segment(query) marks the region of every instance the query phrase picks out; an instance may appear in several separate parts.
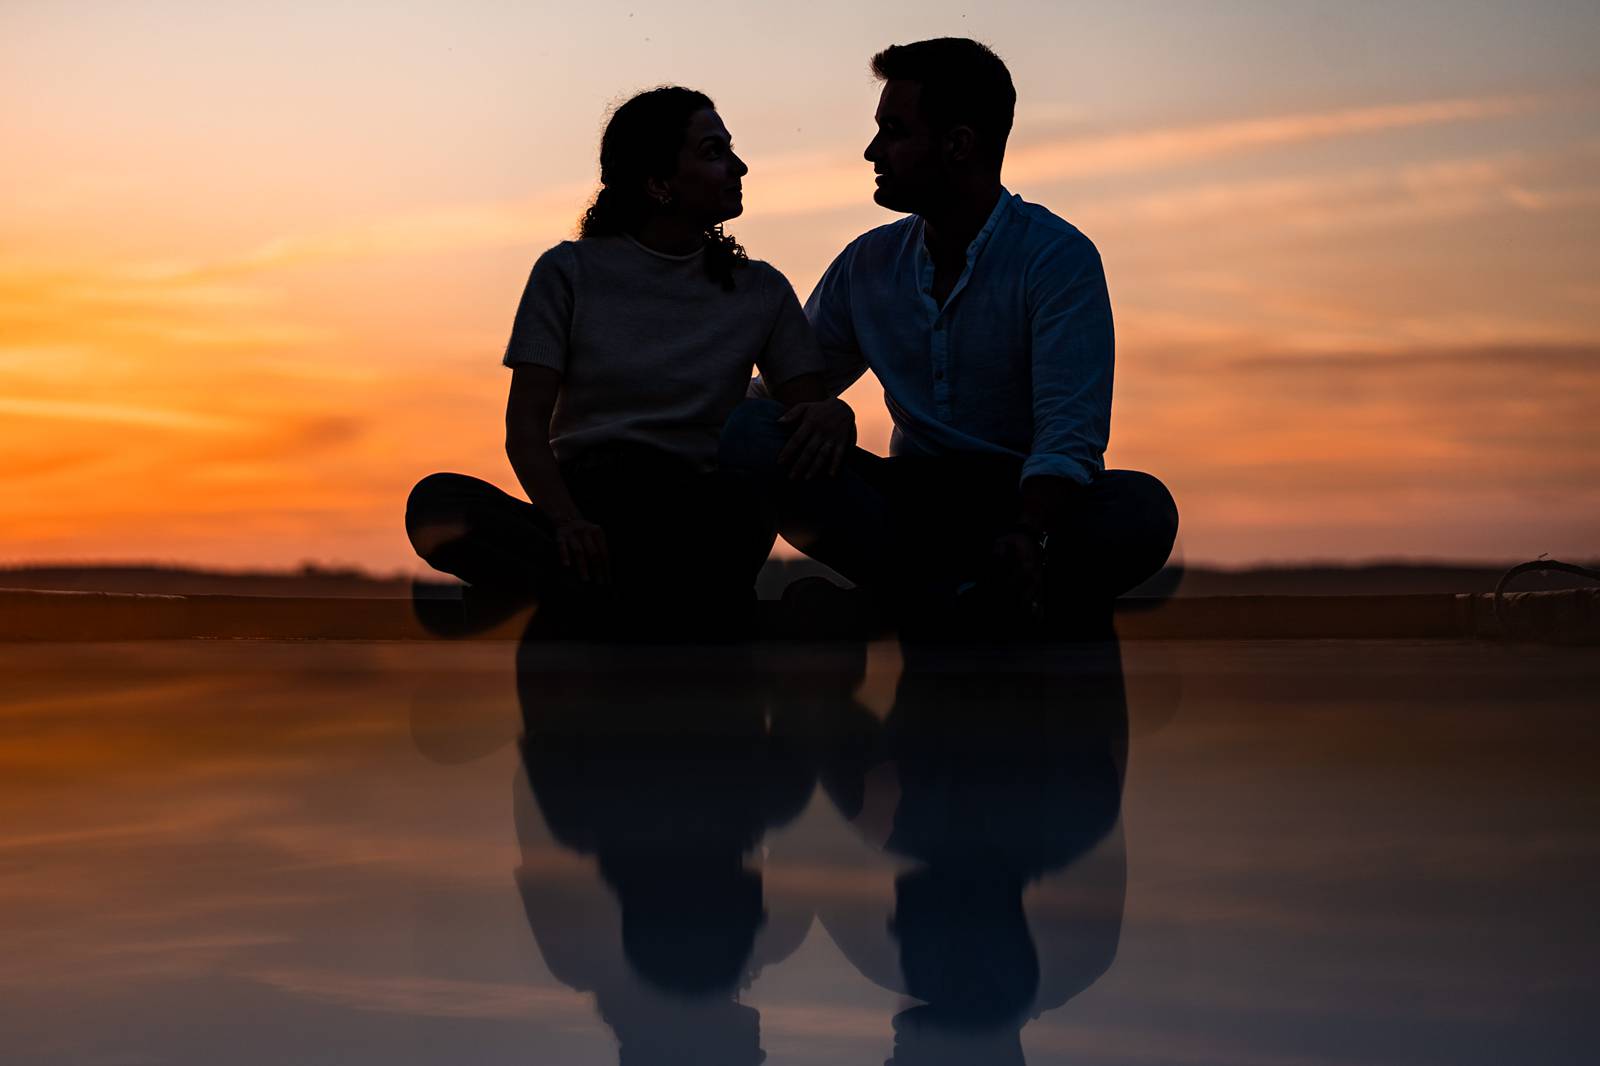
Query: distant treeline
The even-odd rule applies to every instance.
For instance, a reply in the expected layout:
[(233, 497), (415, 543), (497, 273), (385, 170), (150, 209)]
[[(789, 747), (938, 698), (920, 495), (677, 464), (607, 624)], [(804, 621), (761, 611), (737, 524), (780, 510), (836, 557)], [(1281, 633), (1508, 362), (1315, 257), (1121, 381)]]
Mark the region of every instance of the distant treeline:
[[(155, 565), (0, 566), (0, 588), (182, 595), (235, 595), (311, 597), (410, 597), (414, 581), (406, 575), (374, 576), (355, 569), (324, 568), (312, 565), (285, 571), (219, 571)], [(1490, 592), (1511, 563), (1466, 565), (1400, 562), (1356, 565), (1317, 564), (1228, 569), (1205, 567), (1169, 567), (1129, 594), (1134, 597), (1269, 595), (1319, 596)], [(832, 575), (824, 566), (807, 559), (770, 559), (758, 579), (757, 592), (763, 599), (775, 599), (792, 579), (813, 574)], [(1515, 591), (1577, 587), (1593, 583), (1559, 574), (1519, 576), (1510, 588)], [(452, 583), (442, 577), (438, 583), (422, 583), (416, 590), (425, 595), (451, 595)], [(1595, 567), (1598, 561), (1571, 560)]]

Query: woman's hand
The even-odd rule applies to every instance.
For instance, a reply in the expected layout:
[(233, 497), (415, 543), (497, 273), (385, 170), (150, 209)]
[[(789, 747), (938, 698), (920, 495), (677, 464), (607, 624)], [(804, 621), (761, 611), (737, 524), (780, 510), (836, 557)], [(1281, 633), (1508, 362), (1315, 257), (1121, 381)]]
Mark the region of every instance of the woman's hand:
[(837, 474), (857, 439), (853, 410), (839, 398), (818, 401), (794, 403), (778, 418), (779, 423), (795, 427), (778, 458), (779, 464), (787, 468), (791, 479), (808, 479), (821, 475), (832, 476)]
[(580, 517), (557, 521), (555, 528), (556, 542), (561, 565), (575, 571), (579, 580), (586, 583), (592, 581), (605, 585), (611, 584), (611, 571), (606, 536), (601, 526)]

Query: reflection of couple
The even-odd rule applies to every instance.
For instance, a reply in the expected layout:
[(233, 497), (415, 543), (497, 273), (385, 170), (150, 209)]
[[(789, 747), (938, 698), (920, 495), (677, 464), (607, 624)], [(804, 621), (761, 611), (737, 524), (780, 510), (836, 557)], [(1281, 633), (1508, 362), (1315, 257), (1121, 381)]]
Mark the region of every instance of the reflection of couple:
[[(748, 172), (709, 98), (682, 87), (642, 92), (615, 110), (601, 141), (601, 187), (574, 240), (549, 249), (533, 266), (504, 359), (513, 372), (507, 411), (507, 454), (531, 505), (463, 474), (433, 474), (414, 488), (407, 510), (407, 531), (422, 558), (478, 588), (554, 601), (616, 597), (642, 604), (681, 601), (733, 606), (745, 601), (776, 533), (846, 577), (885, 610), (927, 618), (969, 605), (1010, 614), (1046, 610), (1063, 621), (1090, 618), (1165, 562), (1176, 532), (1177, 510), (1162, 484), (1144, 473), (1103, 470), (1112, 395), (1113, 332), (1105, 278), (1095, 246), (1065, 220), (1004, 190), (999, 175), (1016, 96), (1006, 66), (984, 46), (962, 38), (890, 47), (872, 60), (883, 87), (867, 157), (877, 174), (876, 203), (909, 216), (861, 235), (836, 257), (802, 310), (785, 278), (767, 264), (749, 259), (721, 224), (742, 213), (742, 180)], [(895, 427), (888, 459), (855, 448), (854, 416), (838, 394), (869, 368), (881, 382)], [(811, 584), (810, 597), (843, 596)]]
[[(626, 1064), (752, 1066), (761, 1061), (757, 1013), (734, 997), (764, 966), (784, 959), (800, 945), (813, 914), (769, 905), (760, 870), (746, 865), (767, 829), (792, 819), (812, 796), (816, 773), (784, 717), (765, 715), (757, 676), (723, 652), (706, 659), (680, 649), (654, 656), (645, 650), (529, 640), (518, 649), (518, 686), (525, 727), (522, 748), (527, 787), (517, 795), (518, 834), (528, 850), (517, 877), (530, 924), (547, 967), (562, 983), (593, 995), (597, 1009), (620, 1043), (620, 1061)], [(592, 857), (605, 892), (543, 852), (540, 822), (560, 847)]]
[[(518, 828), (528, 852), (517, 878), (539, 950), (556, 978), (589, 994), (620, 1042), (622, 1062), (752, 1064), (761, 1060), (759, 1020), (739, 992), (800, 947), (815, 914), (844, 957), (869, 981), (920, 1001), (894, 1018), (895, 1064), (1022, 1063), (1022, 1027), (1097, 981), (1115, 957), (1123, 910), (1124, 866), (1120, 812), (1127, 715), (1116, 643), (1081, 644), (1072, 649), (903, 647), (904, 668), (890, 714), (882, 721), (851, 698), (865, 661), (861, 645), (836, 645), (806, 665), (695, 659), (696, 655), (526, 641), (518, 654), (527, 791), (519, 794)], [(763, 835), (797, 816), (819, 779), (854, 834), (781, 843), (764, 860)], [(561, 847), (590, 856), (606, 890), (545, 851), (540, 820)], [(827, 881), (802, 876), (774, 896), (763, 873), (799, 861), (835, 873)], [(851, 835), (894, 858), (894, 867), (864, 857)]]
[(1113, 640), (1051, 650), (907, 645), (893, 709), (882, 724), (862, 710), (845, 708), (835, 731), (855, 738), (848, 751), (822, 761), (822, 783), (839, 811), (862, 838), (907, 863), (878, 903), (863, 901), (863, 893), (840, 894), (818, 908), (819, 921), (848, 960), (871, 981), (922, 1001), (895, 1016), (895, 1066), (1021, 1065), (1023, 1026), (1089, 987), (1111, 966), (1120, 937), (1125, 889), (1125, 864), (1120, 809), (1127, 750), (1127, 716), (1119, 647)]

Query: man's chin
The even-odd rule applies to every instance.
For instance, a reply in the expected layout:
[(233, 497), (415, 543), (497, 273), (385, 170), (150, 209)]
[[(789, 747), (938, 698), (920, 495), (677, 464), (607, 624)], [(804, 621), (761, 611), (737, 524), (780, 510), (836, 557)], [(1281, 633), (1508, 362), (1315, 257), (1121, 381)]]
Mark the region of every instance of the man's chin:
[(912, 213), (915, 209), (899, 197), (891, 190), (881, 187), (874, 189), (873, 198), (875, 203), (887, 209), (898, 212), (905, 213)]

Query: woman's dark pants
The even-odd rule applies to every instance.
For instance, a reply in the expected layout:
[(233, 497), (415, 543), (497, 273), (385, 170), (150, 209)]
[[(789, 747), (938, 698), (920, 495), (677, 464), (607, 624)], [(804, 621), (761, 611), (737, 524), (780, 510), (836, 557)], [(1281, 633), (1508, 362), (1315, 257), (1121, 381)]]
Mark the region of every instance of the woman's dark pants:
[[(749, 478), (700, 471), (667, 454), (642, 446), (605, 446), (562, 466), (563, 478), (584, 517), (602, 527), (606, 534), (616, 594), (629, 600), (689, 596), (701, 601), (738, 602), (747, 598), (775, 538), (769, 512), (751, 492)], [(560, 564), (552, 520), (539, 507), (512, 496), (479, 479), (456, 473), (435, 473), (414, 487), (407, 504), (406, 529), (416, 551), (429, 565), (477, 587), (504, 595), (549, 600), (585, 591), (574, 571)]]

